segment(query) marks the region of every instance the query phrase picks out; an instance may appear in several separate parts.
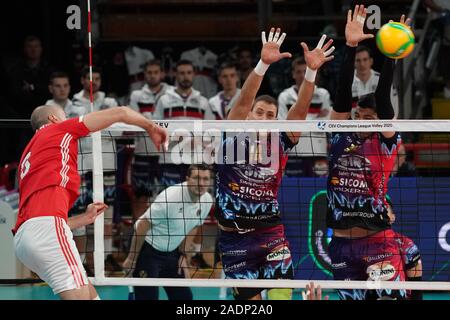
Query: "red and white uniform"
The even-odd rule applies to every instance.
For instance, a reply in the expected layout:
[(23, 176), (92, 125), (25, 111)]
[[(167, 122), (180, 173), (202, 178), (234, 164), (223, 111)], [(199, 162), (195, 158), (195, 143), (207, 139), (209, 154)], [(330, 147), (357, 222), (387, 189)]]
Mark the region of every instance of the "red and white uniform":
[(78, 197), (80, 178), (77, 169), (78, 139), (89, 134), (89, 129), (85, 126), (81, 117), (67, 120), (57, 124), (48, 124), (41, 127), (36, 133), (25, 149), (20, 161), (18, 175), (20, 198), (18, 220), (13, 231), (16, 255), (23, 264), (36, 273), (51, 286), (55, 294), (87, 285), (87, 277), (73, 239), (72, 233), (67, 225), (68, 211)]

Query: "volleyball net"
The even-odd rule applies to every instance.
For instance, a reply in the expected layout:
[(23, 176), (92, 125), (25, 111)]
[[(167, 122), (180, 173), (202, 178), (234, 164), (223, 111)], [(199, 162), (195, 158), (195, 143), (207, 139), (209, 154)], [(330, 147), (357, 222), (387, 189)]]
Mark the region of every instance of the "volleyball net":
[[(81, 232), (74, 231), (75, 239), (81, 239), (79, 249), (87, 267), (92, 269), (91, 280), (96, 285), (219, 287), (270, 287), (303, 288), (312, 280), (324, 288), (355, 289), (387, 288), (394, 289), (450, 290), (450, 121), (425, 121), (406, 120), (384, 121), (204, 121), (179, 120), (156, 122), (169, 131), (170, 140), (167, 152), (158, 152), (141, 128), (120, 124), (80, 142), (79, 168), (82, 179), (81, 195), (76, 204), (80, 209), (90, 201), (105, 201), (110, 207), (92, 226)], [(368, 159), (350, 155), (338, 165), (349, 175), (328, 179), (330, 141), (333, 133), (355, 133), (395, 131), (401, 132), (402, 144), (395, 159), (392, 172), (385, 172), (384, 176), (388, 180), (388, 199), (395, 215), (391, 222), (394, 231), (411, 239), (419, 249), (422, 263), (422, 282), (390, 281), (383, 273), (393, 271), (379, 269), (377, 281), (333, 281), (333, 265), (328, 251), (333, 231), (327, 227), (327, 184), (332, 183), (348, 191), (359, 192), (367, 187), (354, 171), (363, 170)], [(278, 193), (279, 206), (293, 264), (295, 280), (259, 280), (225, 279), (219, 246), (220, 229), (214, 213), (222, 203), (216, 203), (216, 171), (221, 161), (232, 158), (241, 165), (243, 179), (249, 179), (248, 185), (236, 180), (231, 187), (234, 197), (260, 199), (264, 197), (261, 190), (251, 188), (251, 179), (276, 172), (267, 168), (283, 166), (278, 149), (282, 132), (302, 132), (299, 143), (290, 151)], [(157, 278), (134, 270), (141, 246), (135, 246), (138, 238), (146, 245), (164, 254), (179, 250), (180, 258), (178, 262), (180, 278), (168, 278), (162, 271)], [(210, 176), (206, 190), (211, 196), (212, 203), (206, 203), (194, 215), (191, 211), (189, 192), (198, 192), (205, 185), (184, 186), (192, 164), (209, 166)], [(223, 139), (237, 136), (244, 138), (230, 150), (223, 151)], [(145, 235), (136, 233), (136, 221), (148, 220), (150, 226)], [(133, 257), (132, 265), (122, 266), (127, 257)], [(402, 251), (402, 259), (407, 259), (412, 252)], [(170, 194), (166, 191), (177, 186), (179, 190)], [(88, 139), (93, 141), (90, 149)], [(376, 259), (368, 254), (367, 259)], [(247, 144), (247, 148), (238, 148)]]

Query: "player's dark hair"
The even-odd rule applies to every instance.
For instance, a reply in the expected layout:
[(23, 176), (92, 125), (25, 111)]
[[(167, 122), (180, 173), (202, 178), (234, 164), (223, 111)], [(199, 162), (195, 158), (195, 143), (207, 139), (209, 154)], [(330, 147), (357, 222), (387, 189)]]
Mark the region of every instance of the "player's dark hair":
[(369, 57), (372, 58), (373, 58), (372, 50), (368, 47), (363, 45), (361, 45), (356, 48), (356, 54), (362, 52), (366, 52), (364, 51), (368, 52)]
[(152, 59), (154, 60), (151, 60), (145, 63), (143, 67), (143, 70), (145, 70), (150, 66), (158, 66), (162, 72), (162, 66), (161, 61), (157, 59)]
[(376, 101), (375, 96), (373, 93), (369, 93), (371, 94), (364, 95), (359, 98), (357, 105), (361, 108), (367, 109), (371, 109), (375, 111), (376, 113)]
[(178, 61), (175, 68), (177, 70), (179, 66), (184, 65), (189, 65), (193, 67), (194, 67), (192, 62), (190, 60), (184, 59), (182, 59)]
[(304, 57), (303, 56), (299, 56), (301, 57), (298, 57), (293, 60), (291, 66), (293, 70), (296, 66), (301, 65), (306, 65), (306, 62)]
[(278, 102), (276, 99), (269, 95), (261, 95), (256, 98), (254, 102), (251, 110), (253, 110), (253, 109), (257, 102), (261, 101), (265, 102), (269, 104), (272, 104), (276, 106), (277, 112), (276, 117), (278, 114)]
[(218, 71), (218, 75), (220, 75), (223, 70), (228, 69), (233, 69), (237, 70), (237, 65), (233, 62), (226, 62), (221, 64)]
[[(89, 68), (90, 67), (86, 66), (82, 69), (81, 73), (81, 77), (83, 78), (86, 78), (89, 74)], [(97, 73), (101, 75), (102, 73), (102, 72), (101, 68), (97, 67), (93, 66), (95, 67), (92, 67), (92, 73)]]
[(195, 170), (199, 170), (203, 171), (207, 170), (211, 171), (212, 170), (211, 166), (210, 166), (206, 164), (191, 164), (188, 168), (187, 173), (187, 177), (190, 177), (192, 175), (192, 171)]
[(58, 71), (51, 73), (50, 77), (49, 78), (49, 84), (52, 84), (54, 79), (59, 78), (65, 78), (69, 80), (70, 79), (68, 74), (64, 72)]

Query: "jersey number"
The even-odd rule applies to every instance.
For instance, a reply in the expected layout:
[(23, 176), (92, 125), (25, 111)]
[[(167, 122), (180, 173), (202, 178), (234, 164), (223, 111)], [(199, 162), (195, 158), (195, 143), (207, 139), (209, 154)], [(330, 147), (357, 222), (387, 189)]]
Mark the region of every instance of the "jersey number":
[(27, 174), (29, 170), (31, 165), (29, 161), (30, 155), (31, 157), (31, 152), (28, 152), (23, 161), (21, 165), (21, 172), (20, 176), (22, 180), (26, 174)]

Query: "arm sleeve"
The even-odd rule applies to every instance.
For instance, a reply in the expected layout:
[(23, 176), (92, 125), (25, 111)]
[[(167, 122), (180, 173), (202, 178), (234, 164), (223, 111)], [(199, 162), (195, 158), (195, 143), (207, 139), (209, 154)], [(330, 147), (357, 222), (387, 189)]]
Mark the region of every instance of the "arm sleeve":
[(393, 119), (395, 114), (391, 101), (391, 89), (393, 78), (395, 66), (395, 61), (386, 57), (384, 62), (375, 94), (377, 112), (379, 119)]
[(354, 75), (354, 66), (355, 60), (356, 48), (352, 47), (346, 46), (344, 56), (344, 60), (339, 74), (339, 78), (336, 95), (336, 100), (333, 109), (337, 112), (342, 113), (347, 112), (351, 112), (352, 104), (352, 87)]
[(71, 134), (75, 139), (89, 135), (90, 131), (89, 130), (86, 126), (83, 121), (83, 116), (69, 119), (58, 124), (64, 131)]

